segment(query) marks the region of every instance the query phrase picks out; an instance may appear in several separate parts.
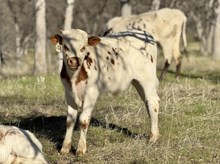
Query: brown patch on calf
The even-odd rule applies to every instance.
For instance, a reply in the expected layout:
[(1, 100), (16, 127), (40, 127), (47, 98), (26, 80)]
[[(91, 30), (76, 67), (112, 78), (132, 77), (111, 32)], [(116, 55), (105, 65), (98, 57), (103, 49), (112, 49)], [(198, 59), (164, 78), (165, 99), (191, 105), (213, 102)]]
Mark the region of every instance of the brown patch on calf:
[(75, 83), (76, 85), (82, 81), (86, 80), (88, 77), (88, 75), (84, 67), (85, 66), (82, 66), (79, 73)]
[(91, 46), (95, 46), (100, 43), (101, 39), (99, 37), (95, 36), (92, 36), (88, 38), (88, 45)]
[(89, 57), (90, 53), (91, 52), (87, 52), (87, 55), (85, 57), (86, 63), (88, 67), (89, 70), (90, 68), (90, 67), (93, 62), (92, 58)]
[(80, 122), (80, 127), (83, 129), (87, 129), (89, 125), (88, 122), (87, 124), (85, 120), (84, 122)]
[(50, 39), (51, 43), (55, 45), (58, 44), (56, 43), (62, 44), (62, 39), (63, 41), (62, 36), (58, 35), (60, 34), (56, 34), (50, 37)]
[(115, 62), (113, 58), (112, 59), (111, 57), (111, 62), (114, 66)]
[(116, 56), (118, 56), (119, 55), (117, 51), (115, 50), (117, 49), (112, 48), (113, 51)]

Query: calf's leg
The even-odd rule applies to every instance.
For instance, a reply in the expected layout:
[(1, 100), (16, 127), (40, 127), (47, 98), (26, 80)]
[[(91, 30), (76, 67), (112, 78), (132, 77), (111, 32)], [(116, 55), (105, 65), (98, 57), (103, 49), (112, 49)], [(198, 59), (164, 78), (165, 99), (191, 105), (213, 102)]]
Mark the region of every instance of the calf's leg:
[(92, 87), (87, 90), (87, 93), (84, 100), (83, 106), (83, 110), (81, 114), (79, 119), (80, 125), (80, 136), (76, 153), (76, 155), (80, 155), (85, 154), (87, 148), (86, 143), (86, 137), (88, 129), (88, 128), (90, 121), (92, 112), (97, 99), (99, 94), (98, 89), (96, 87)]
[(66, 100), (68, 107), (67, 117), (66, 122), (66, 132), (64, 140), (62, 145), (61, 152), (62, 154), (66, 154), (69, 153), (69, 152), (71, 148), (72, 137), (73, 129), (74, 128), (77, 117), (77, 109), (76, 111), (77, 106), (74, 101), (72, 97), (69, 93), (66, 93), (65, 98), (66, 96)]
[(151, 121), (151, 133), (149, 137), (149, 141), (151, 142), (155, 142), (159, 136), (158, 120), (159, 106), (159, 98), (157, 94), (157, 85), (154, 84), (156, 83), (150, 82), (145, 82), (141, 83), (135, 80), (132, 83), (136, 89), (139, 94), (141, 98), (144, 102), (149, 116)]

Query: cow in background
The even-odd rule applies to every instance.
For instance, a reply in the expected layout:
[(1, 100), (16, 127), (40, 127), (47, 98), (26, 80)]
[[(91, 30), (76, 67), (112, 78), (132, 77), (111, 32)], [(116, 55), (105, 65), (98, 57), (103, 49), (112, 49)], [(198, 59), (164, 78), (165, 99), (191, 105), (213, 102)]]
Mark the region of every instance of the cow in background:
[(160, 76), (160, 81), (164, 77), (170, 65), (173, 57), (176, 64), (176, 76), (179, 76), (180, 72), (182, 57), (180, 51), (180, 47), (181, 33), (184, 45), (184, 50), (186, 51), (187, 44), (186, 37), (186, 23), (187, 19), (183, 12), (177, 9), (164, 8), (159, 10), (155, 11), (148, 12), (137, 15), (133, 15), (121, 17), (115, 17), (108, 21), (105, 28), (104, 36), (112, 33), (116, 33), (121, 31), (125, 31), (131, 29), (135, 29), (148, 32), (152, 34), (155, 40), (161, 45), (163, 52), (165, 60), (164, 67)]

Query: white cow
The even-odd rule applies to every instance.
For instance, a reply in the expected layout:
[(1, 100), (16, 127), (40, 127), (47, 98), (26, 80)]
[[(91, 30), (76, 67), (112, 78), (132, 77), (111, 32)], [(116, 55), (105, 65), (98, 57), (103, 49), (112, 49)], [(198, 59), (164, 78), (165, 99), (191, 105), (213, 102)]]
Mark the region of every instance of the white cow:
[(131, 82), (137, 90), (141, 98), (145, 104), (151, 119), (151, 130), (150, 141), (156, 141), (159, 134), (158, 126), (159, 98), (157, 93), (158, 81), (156, 74), (156, 66), (157, 50), (156, 45), (153, 39), (150, 35), (140, 31), (135, 30), (131, 32), (123, 32), (105, 37), (95, 37), (97, 36), (88, 37), (87, 33), (78, 29), (70, 29), (62, 32), (62, 36), (57, 34), (51, 37), (51, 42), (56, 45), (57, 52), (63, 53), (63, 67), (61, 73), (61, 79), (65, 89), (66, 100), (68, 105), (67, 126), (65, 138), (62, 146), (61, 153), (67, 153), (70, 151), (72, 134), (77, 115), (77, 107), (82, 107), (82, 112), (79, 119), (81, 132), (77, 150), (77, 155), (85, 153), (87, 148), (86, 145), (86, 136), (92, 112), (97, 99), (100, 93), (104, 92), (115, 93), (126, 89)]
[(0, 125), (0, 163), (3, 164), (12, 164), (10, 163), (17, 164), (46, 164), (48, 163), (45, 158), (42, 151), (42, 146), (38, 139), (36, 138), (34, 134), (27, 130), (25, 130), (12, 126), (10, 126)]
[(159, 79), (162, 79), (167, 71), (170, 64), (172, 60), (172, 56), (175, 60), (176, 66), (176, 76), (178, 76), (180, 72), (181, 62), (182, 59), (180, 51), (180, 44), (181, 32), (182, 36), (185, 50), (187, 45), (186, 38), (186, 31), (185, 33), (186, 23), (187, 19), (183, 12), (177, 9), (164, 8), (157, 11), (146, 12), (139, 15), (134, 15), (122, 17), (116, 17), (108, 21), (106, 25), (104, 35), (117, 32), (124, 31), (131, 29), (135, 29), (143, 31), (147, 31), (152, 34), (154, 38), (162, 47), (165, 60), (165, 64), (162, 72)]

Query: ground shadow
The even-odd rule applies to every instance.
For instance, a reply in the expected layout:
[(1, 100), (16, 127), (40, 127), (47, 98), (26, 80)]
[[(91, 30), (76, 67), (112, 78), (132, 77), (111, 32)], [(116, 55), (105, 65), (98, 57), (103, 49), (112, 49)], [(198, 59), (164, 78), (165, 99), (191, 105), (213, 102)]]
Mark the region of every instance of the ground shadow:
[[(181, 77), (193, 79), (205, 79), (213, 83), (214, 84), (219, 84), (220, 82), (220, 72), (203, 72), (195, 74), (187, 73), (188, 74), (184, 73), (180, 73), (179, 77), (181, 78)], [(176, 72), (171, 70), (168, 70), (167, 73), (174, 75), (176, 74)], [(156, 68), (160, 71), (162, 71), (162, 69)], [(166, 77), (165, 78), (166, 80)]]
[[(57, 150), (59, 151), (61, 147), (66, 128), (66, 116), (52, 116), (48, 117), (42, 116), (37, 116), (39, 117), (33, 117), (23, 119), (21, 118), (18, 119), (22, 121), (10, 123), (3, 123), (6, 125), (11, 125), (19, 127), (23, 129), (29, 130), (33, 132), (44, 136), (56, 143)], [(112, 123), (106, 123), (105, 121), (101, 121), (93, 117), (94, 118), (91, 118), (90, 126), (97, 127), (101, 127), (105, 129), (107, 129), (114, 130), (123, 134), (127, 137), (132, 138), (145, 139), (149, 137), (145, 134), (139, 134), (131, 132), (129, 129), (122, 127)], [(79, 130), (79, 129), (78, 119), (76, 125), (74, 129), (75, 131)], [(72, 147), (71, 153), (75, 154), (76, 149)]]

